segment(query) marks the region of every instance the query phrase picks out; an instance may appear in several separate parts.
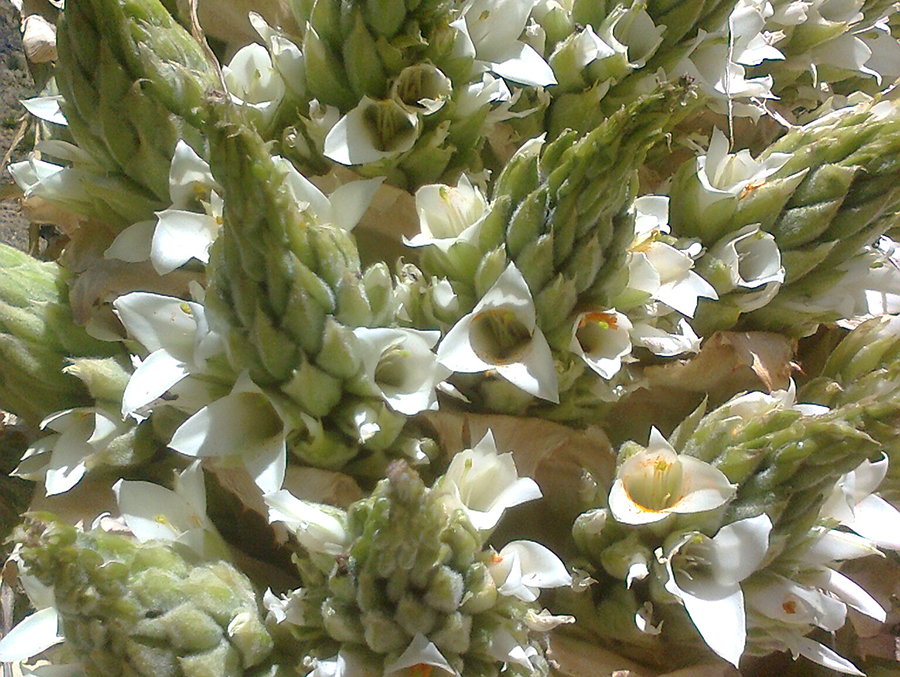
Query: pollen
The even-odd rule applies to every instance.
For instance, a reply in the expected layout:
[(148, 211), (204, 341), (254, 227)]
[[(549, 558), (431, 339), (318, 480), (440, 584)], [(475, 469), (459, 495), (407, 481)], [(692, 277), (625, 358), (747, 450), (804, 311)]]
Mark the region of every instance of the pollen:
[(493, 554), (491, 558), (491, 563), (494, 564), (498, 564), (502, 562), (503, 561), (503, 557), (502, 557), (498, 554)]
[(745, 187), (741, 192), (738, 197), (738, 199), (742, 199), (753, 193), (755, 191), (763, 186), (767, 182), (764, 180), (760, 180), (762, 181), (752, 182)]
[(578, 329), (581, 329), (591, 323), (599, 324), (603, 329), (618, 329), (618, 319), (615, 314), (597, 311), (585, 313), (578, 323)]
[(797, 607), (796, 602), (792, 600), (789, 600), (782, 603), (782, 607), (785, 613), (792, 615), (797, 613)]
[(433, 666), (426, 664), (419, 664), (412, 666), (409, 670), (409, 674), (413, 677), (430, 677), (433, 670)]

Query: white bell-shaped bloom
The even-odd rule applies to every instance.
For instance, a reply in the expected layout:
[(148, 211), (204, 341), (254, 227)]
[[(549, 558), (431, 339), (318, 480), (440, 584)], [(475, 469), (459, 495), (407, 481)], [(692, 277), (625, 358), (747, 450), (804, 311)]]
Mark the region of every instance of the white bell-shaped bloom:
[(459, 320), (446, 335), (438, 349), (438, 361), (453, 371), (464, 373), (492, 371), (531, 395), (554, 402), (559, 402), (557, 377), (553, 357), (544, 335), (537, 326), (534, 304), (529, 288), (520, 271), (511, 263), (470, 313)]
[(657, 429), (652, 428), (648, 446), (629, 457), (620, 465), (608, 499), (609, 510), (613, 517), (622, 524), (637, 525), (649, 524), (661, 521), (674, 514), (684, 514), (708, 511), (723, 506), (733, 497), (735, 488), (723, 473), (709, 464), (693, 457), (678, 454)]
[(772, 235), (760, 229), (758, 224), (750, 224), (725, 237), (712, 247), (708, 255), (708, 259), (716, 261), (716, 273), (721, 270), (727, 278), (727, 284), (733, 288), (757, 289), (766, 285), (779, 285), (784, 281), (785, 273), (781, 259), (781, 253)]
[(481, 530), (488, 530), (496, 526), (506, 509), (541, 497), (541, 491), (533, 478), (519, 477), (512, 452), (498, 454), (490, 429), (474, 447), (455, 454), (446, 472), (435, 486), (448, 494), (450, 506), (464, 510), (475, 528)]
[(562, 561), (551, 550), (540, 544), (532, 541), (521, 540), (508, 543), (492, 559), (488, 568), (500, 594), (516, 597), (527, 602), (536, 601), (542, 588), (569, 586), (572, 582), (572, 578)]
[(285, 172), (285, 185), (300, 211), (310, 211), (320, 224), (330, 224), (349, 232), (360, 222), (384, 179), (383, 177), (348, 182), (338, 187), (328, 196), (323, 193), (310, 181), (297, 170), (290, 161), (279, 156), (273, 156), (273, 160), (278, 168)]
[(463, 16), (450, 25), (459, 32), (456, 39), (457, 53), (461, 56), (469, 56), (485, 63), (490, 70), (501, 77), (521, 84), (542, 87), (556, 84), (556, 79), (550, 66), (534, 48), (520, 39), (524, 31), (535, 2), (534, 0), (471, 0), (463, 5)]
[(209, 328), (203, 305), (177, 298), (144, 292), (133, 292), (116, 298), (113, 304), (120, 320), (131, 336), (145, 347), (150, 353), (136, 368), (125, 389), (122, 407), (123, 415), (139, 417), (142, 410), (192, 373), (202, 373), (208, 359), (224, 352), (224, 343), (221, 337)]
[(262, 126), (268, 125), (274, 117), (278, 106), (286, 93), (286, 87), (281, 75), (275, 68), (269, 51), (263, 46), (256, 43), (252, 43), (240, 49), (222, 70), (224, 81), (232, 100), (235, 104), (253, 112)]
[(202, 469), (198, 459), (175, 477), (174, 490), (149, 482), (120, 479), (112, 486), (121, 515), (129, 529), (139, 541), (161, 540), (181, 543), (192, 549), (201, 557), (209, 559), (227, 555), (227, 548), (206, 513), (206, 493)]
[(243, 465), (264, 494), (281, 489), (286, 471), (286, 432), (281, 418), (272, 403), (245, 372), (237, 380), (230, 393), (203, 407), (184, 422), (173, 435), (168, 447), (189, 457), (217, 459), (232, 465)]
[(12, 475), (34, 480), (43, 479), (47, 496), (65, 493), (74, 487), (86, 474), (93, 457), (101, 455), (111, 442), (128, 429), (129, 425), (118, 415), (99, 408), (76, 408), (53, 413), (41, 422), (41, 428), (52, 431), (51, 435), (38, 440), (27, 449)]
[(737, 666), (746, 644), (746, 614), (743, 594), (740, 583), (757, 570), (768, 549), (768, 539), (773, 525), (766, 514), (726, 524), (711, 538), (698, 532), (686, 533), (663, 558), (667, 573), (666, 590), (681, 599), (689, 616), (708, 646), (724, 659)]
[(624, 359), (631, 353), (632, 347), (630, 335), (632, 325), (628, 317), (614, 309), (600, 312), (596, 311), (579, 313), (573, 325), (570, 350), (581, 357), (590, 368), (605, 379), (612, 379), (620, 370)]
[(323, 155), (335, 162), (345, 165), (367, 164), (396, 156), (412, 148), (418, 138), (420, 122), (417, 115), (391, 99), (376, 102), (365, 95), (358, 105), (338, 120), (325, 137)]
[(435, 387), (452, 372), (437, 362), (437, 357), (432, 350), (441, 335), (436, 331), (421, 331), (403, 328), (361, 328), (352, 331), (358, 340), (363, 364), (363, 380), (373, 389), (397, 412), (411, 416), (423, 411), (437, 409), (438, 403)]
[(842, 476), (836, 484), (829, 498), (823, 506), (820, 514), (823, 519), (832, 518), (880, 547), (896, 550), (900, 550), (900, 511), (875, 493), (886, 475), (889, 461), (886, 455), (874, 462), (865, 461), (853, 471)]
[(734, 154), (728, 153), (728, 139), (718, 128), (714, 128), (707, 153), (697, 158), (697, 174), (702, 190), (698, 196), (701, 212), (714, 202), (724, 199), (735, 199), (749, 187), (762, 184), (772, 175), (784, 166), (791, 157), (789, 153), (773, 153), (763, 160), (758, 161), (753, 158), (748, 150), (741, 150)]
[(482, 219), (487, 211), (487, 201), (479, 189), (471, 184), (464, 173), (455, 187), (438, 184), (422, 186), (415, 193), (416, 211), (419, 218), (420, 232), (408, 240), (404, 238), (405, 245), (413, 247), (433, 245), (445, 252), (456, 242), (472, 242), (477, 236)]

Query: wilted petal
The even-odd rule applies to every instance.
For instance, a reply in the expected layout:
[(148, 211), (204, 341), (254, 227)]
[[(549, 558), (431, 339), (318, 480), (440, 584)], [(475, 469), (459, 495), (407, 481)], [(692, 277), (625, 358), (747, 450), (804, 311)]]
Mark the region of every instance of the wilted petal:
[(334, 555), (344, 553), (348, 544), (348, 538), (344, 513), (336, 508), (299, 499), (285, 489), (264, 495), (264, 499), (269, 509), (268, 517), (270, 522), (284, 522), (300, 543), (310, 551)]

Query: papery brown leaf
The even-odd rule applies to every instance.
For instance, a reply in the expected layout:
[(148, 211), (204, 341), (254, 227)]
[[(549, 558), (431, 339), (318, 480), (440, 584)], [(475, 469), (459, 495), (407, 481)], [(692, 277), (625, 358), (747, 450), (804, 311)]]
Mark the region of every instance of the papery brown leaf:
[(101, 322), (114, 331), (118, 325), (118, 321), (108, 322), (109, 318), (102, 317), (104, 313), (111, 314), (111, 307), (106, 305), (119, 296), (134, 291), (142, 291), (190, 299), (188, 284), (192, 281), (203, 282), (203, 273), (177, 270), (163, 276), (158, 275), (149, 262), (129, 263), (123, 261), (102, 259), (90, 265), (77, 277), (72, 285), (69, 297), (74, 319), (77, 324), (82, 325), (93, 319)]
[(556, 665), (553, 673), (555, 677), (652, 677), (655, 673), (631, 660), (618, 655), (609, 650), (585, 640), (567, 633), (554, 631), (551, 636), (548, 656)]
[(651, 386), (670, 386), (694, 392), (709, 393), (712, 400), (724, 400), (741, 391), (763, 389), (767, 391), (786, 389), (797, 366), (792, 360), (796, 349), (796, 343), (790, 338), (770, 332), (716, 332), (704, 342), (700, 352), (694, 357), (660, 366), (647, 367), (643, 373)]

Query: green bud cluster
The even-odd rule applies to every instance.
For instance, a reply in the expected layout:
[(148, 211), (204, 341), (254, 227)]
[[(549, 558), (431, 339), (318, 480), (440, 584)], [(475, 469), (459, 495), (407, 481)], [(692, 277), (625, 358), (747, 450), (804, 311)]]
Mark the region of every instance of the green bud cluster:
[(889, 460), (887, 476), (879, 488), (879, 494), (892, 501), (900, 500), (900, 435), (897, 430), (900, 419), (900, 328), (894, 316), (884, 316), (868, 320), (851, 331), (838, 345), (829, 357), (820, 375), (805, 384), (799, 392), (803, 400), (853, 412), (858, 419), (860, 428), (876, 441)]
[(78, 654), (89, 677), (144, 676), (148, 677), (257, 676), (278, 674), (273, 662), (273, 642), (260, 617), (256, 595), (248, 579), (226, 561), (193, 565), (168, 546), (138, 543), (130, 538), (97, 530), (85, 532), (62, 523), (47, 515), (32, 515), (16, 533), (21, 557), (29, 572), (53, 589), (67, 644)]
[[(318, 223), (310, 211), (301, 211), (285, 184), (285, 168), (273, 159), (260, 136), (241, 122), (230, 103), (213, 104), (214, 115), (222, 115), (210, 137), (212, 172), (224, 190), (223, 230), (212, 251), (208, 274), (209, 286), (205, 301), (211, 325), (226, 339), (230, 359), (237, 370), (248, 369), (252, 379), (277, 402), (288, 429), (288, 446), (304, 463), (336, 469), (357, 458), (362, 442), (371, 453), (382, 454), (398, 439), (407, 418), (391, 410), (380, 397), (346, 395), (345, 384), (358, 375), (362, 362), (352, 327), (389, 325), (393, 312), (390, 276), (380, 264), (363, 272), (353, 237), (336, 226)], [(371, 438), (361, 432), (362, 424), (375, 423), (379, 429)], [(375, 461), (370, 472), (381, 472)]]
[[(87, 183), (86, 189), (100, 205), (92, 205), (87, 216), (110, 217), (109, 209), (121, 218), (112, 221), (127, 225), (139, 218), (151, 218), (153, 211), (168, 205), (168, 172), (175, 145), (179, 138), (199, 139), (199, 134), (184, 121), (198, 109), (205, 91), (215, 85), (214, 73), (198, 43), (176, 22), (158, 0), (147, 2), (98, 1), (77, 2), (62, 14), (57, 35), (59, 60), (54, 74), (63, 98), (61, 104), (72, 138), (95, 160), (106, 183), (115, 180), (114, 190), (104, 191)], [(105, 205), (105, 195), (125, 192), (132, 199), (131, 205), (121, 205), (122, 195)], [(145, 214), (135, 215), (135, 202), (145, 208)]]
[[(482, 677), (550, 674), (539, 637), (526, 624), (526, 616), (535, 606), (512, 596), (500, 594), (488, 568), (497, 554), (485, 545), (487, 534), (477, 531), (461, 509), (451, 507), (444, 492), (426, 487), (416, 472), (403, 461), (394, 461), (371, 495), (352, 504), (346, 514), (348, 546), (331, 561), (325, 590), (314, 588), (322, 576), (305, 574), (303, 625), (296, 628), (299, 637), (307, 637), (316, 629), (325, 636), (316, 638), (317, 654), (329, 639), (344, 649), (366, 656), (365, 663), (378, 669), (394, 663), (418, 634), (427, 637), (460, 675)], [(517, 645), (534, 648), (537, 653), (529, 657), (535, 671), (510, 663), (505, 666), (491, 654), (490, 644), (495, 631), (508, 632)]]
[(66, 366), (73, 360), (96, 359), (113, 359), (123, 353), (120, 345), (97, 340), (89, 336), (83, 328), (75, 324), (68, 301), (67, 275), (58, 264), (50, 262), (39, 262), (28, 255), (5, 245), (0, 245), (0, 407), (15, 414), (35, 426), (47, 415), (59, 410), (91, 404), (93, 392), (69, 370), (76, 367)]

